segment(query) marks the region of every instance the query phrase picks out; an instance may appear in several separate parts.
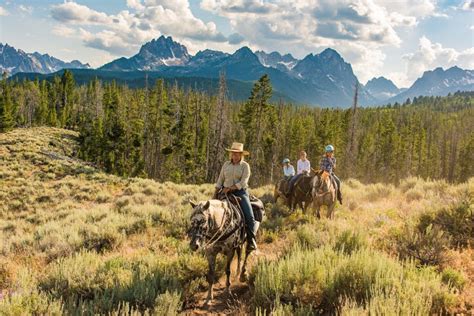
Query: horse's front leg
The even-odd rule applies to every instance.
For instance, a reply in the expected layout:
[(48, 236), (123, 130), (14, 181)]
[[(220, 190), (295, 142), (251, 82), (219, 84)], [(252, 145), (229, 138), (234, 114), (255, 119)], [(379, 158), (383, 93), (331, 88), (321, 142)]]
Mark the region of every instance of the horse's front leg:
[(328, 207), (328, 218), (333, 219), (334, 217), (334, 213), (335, 203), (336, 205), (335, 201), (333, 202)]
[(231, 281), (230, 283), (231, 265), (232, 261), (234, 256), (235, 250), (232, 246), (228, 251), (227, 254), (227, 258), (226, 267), (225, 272), (226, 270), (226, 292), (229, 294), (231, 294), (230, 289)]
[(215, 265), (217, 253), (213, 252), (212, 252), (207, 255), (207, 256), (209, 268), (207, 278), (209, 285), (208, 293), (207, 298), (205, 304), (207, 305), (211, 303), (213, 299), (213, 286), (215, 279)]
[(317, 214), (317, 218), (320, 219), (321, 219), (320, 212), (320, 205), (318, 204), (316, 208)]
[(237, 252), (237, 264), (236, 277), (238, 278), (240, 274), (241, 270), (241, 265), (242, 249), (243, 249), (242, 246), (238, 246), (235, 251)]
[(247, 281), (247, 277), (246, 266), (248, 258), (250, 254), (253, 250), (248, 250), (248, 248), (246, 248), (245, 256), (244, 261), (242, 267), (242, 271), (240, 275), (240, 280), (241, 282), (245, 282)]

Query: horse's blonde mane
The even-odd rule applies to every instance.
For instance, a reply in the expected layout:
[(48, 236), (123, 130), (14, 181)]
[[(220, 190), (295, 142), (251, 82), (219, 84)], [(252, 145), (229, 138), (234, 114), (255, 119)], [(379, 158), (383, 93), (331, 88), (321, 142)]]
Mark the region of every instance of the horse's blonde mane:
[(329, 178), (329, 173), (327, 171), (323, 171), (322, 176), (321, 174), (321, 178), (325, 181), (327, 181)]

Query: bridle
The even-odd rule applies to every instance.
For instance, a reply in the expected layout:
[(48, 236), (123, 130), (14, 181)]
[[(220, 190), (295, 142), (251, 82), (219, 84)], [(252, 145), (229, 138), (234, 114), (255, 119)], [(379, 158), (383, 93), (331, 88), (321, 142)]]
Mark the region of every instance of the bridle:
[(322, 173), (320, 176), (316, 175), (317, 181), (316, 185), (314, 189), (317, 196), (321, 197), (327, 194), (331, 193), (328, 186), (327, 191), (326, 191), (323, 192), (323, 187), (325, 183), (325, 182), (322, 178)]
[[(199, 213), (193, 214), (192, 218), (196, 215), (200, 215), (205, 218), (202, 220), (198, 220), (196, 224), (194, 219), (193, 224), (187, 235), (192, 239), (204, 240), (202, 247), (204, 249), (208, 248), (214, 245), (218, 242), (228, 238), (239, 229), (243, 227), (243, 213), (239, 205), (235, 205), (230, 202), (228, 194), (225, 194), (225, 199), (229, 208), (224, 208), (224, 213), (221, 222), (212, 236), (209, 233), (212, 223), (209, 217), (209, 208), (203, 210)], [(230, 222), (228, 226), (233, 228), (229, 231), (226, 229), (222, 229), (227, 222)], [(240, 216), (240, 224), (234, 222), (238, 220), (236, 215), (236, 210)], [(200, 205), (201, 209), (202, 205)]]

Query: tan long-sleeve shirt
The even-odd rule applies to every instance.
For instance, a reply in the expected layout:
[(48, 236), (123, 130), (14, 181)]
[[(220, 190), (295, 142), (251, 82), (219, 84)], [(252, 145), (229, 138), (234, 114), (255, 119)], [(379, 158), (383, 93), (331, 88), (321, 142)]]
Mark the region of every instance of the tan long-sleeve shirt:
[(222, 167), (219, 177), (216, 184), (216, 188), (226, 187), (230, 187), (234, 185), (239, 189), (244, 189), (248, 188), (248, 183), (251, 173), (249, 164), (242, 160), (238, 163), (234, 164), (230, 161), (226, 161)]

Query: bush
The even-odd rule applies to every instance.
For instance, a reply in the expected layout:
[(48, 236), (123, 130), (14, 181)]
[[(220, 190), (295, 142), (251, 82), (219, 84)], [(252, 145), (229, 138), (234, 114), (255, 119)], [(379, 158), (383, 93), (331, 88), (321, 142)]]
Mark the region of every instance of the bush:
[(406, 201), (409, 202), (416, 201), (422, 199), (424, 196), (424, 192), (419, 189), (415, 187), (410, 189), (406, 192), (405, 193)]
[[(348, 254), (340, 253), (329, 247), (325, 247), (312, 250), (297, 248), (284, 257), (274, 262), (261, 261), (256, 265), (254, 273), (254, 300), (256, 307), (262, 310), (270, 310), (280, 304), (306, 307), (311, 309), (312, 314), (339, 314), (346, 304), (347, 300), (352, 302), (354, 308), (378, 311), (372, 314), (411, 314), (414, 310), (416, 314), (428, 314), (441, 310), (449, 310), (453, 306), (456, 297), (441, 281), (439, 276), (433, 269), (423, 268), (419, 269), (412, 263), (401, 263), (378, 252), (364, 249)], [(384, 308), (386, 306), (392, 307), (392, 310)]]
[(87, 227), (80, 230), (79, 233), (83, 239), (81, 247), (87, 250), (94, 250), (98, 252), (102, 252), (113, 249), (117, 246), (122, 243), (123, 239), (122, 234), (116, 231), (109, 227), (105, 227), (101, 229), (94, 227)]
[(426, 265), (438, 265), (442, 263), (444, 259), (444, 252), (449, 244), (449, 239), (445, 236), (444, 232), (437, 227), (430, 225), (423, 230), (419, 227), (415, 228), (407, 224), (404, 229), (395, 235), (396, 248), (398, 253), (402, 259), (415, 259), (419, 264)]
[[(71, 311), (78, 310), (91, 310), (99, 314), (108, 313), (115, 310), (127, 302), (131, 308), (141, 310), (153, 310), (156, 302), (166, 300), (166, 295), (160, 299), (159, 295), (171, 290), (179, 294), (181, 287), (177, 275), (179, 275), (179, 265), (174, 261), (165, 261), (155, 256), (146, 256), (136, 260), (126, 260), (119, 257), (104, 261), (98, 254), (87, 252), (82, 252), (68, 258), (62, 259), (51, 265), (40, 282), (40, 288), (68, 305)], [(167, 306), (171, 309), (178, 304)], [(175, 302), (176, 298), (170, 301)]]
[(349, 230), (345, 230), (336, 239), (335, 245), (334, 247), (337, 251), (341, 251), (347, 254), (351, 254), (353, 252), (363, 248), (367, 247), (367, 242), (361, 234), (357, 232), (353, 232)]
[(441, 275), (443, 283), (449, 286), (458, 290), (458, 291), (462, 291), (467, 282), (466, 277), (460, 272), (452, 268), (448, 267), (443, 270)]
[(444, 231), (449, 235), (452, 246), (456, 248), (464, 248), (470, 245), (474, 245), (474, 210), (469, 199), (464, 199), (458, 204), (450, 208), (445, 208), (433, 214), (426, 214), (420, 217), (420, 222), (419, 226), (422, 228), (427, 227), (430, 225), (435, 225)]
[(179, 293), (175, 292), (171, 293), (167, 291), (164, 293), (159, 295), (155, 301), (155, 309), (153, 314), (157, 316), (168, 316), (177, 315), (181, 305), (181, 298)]

